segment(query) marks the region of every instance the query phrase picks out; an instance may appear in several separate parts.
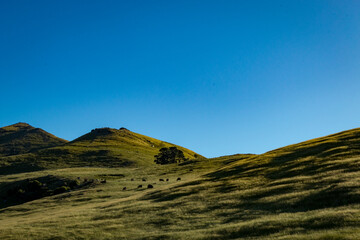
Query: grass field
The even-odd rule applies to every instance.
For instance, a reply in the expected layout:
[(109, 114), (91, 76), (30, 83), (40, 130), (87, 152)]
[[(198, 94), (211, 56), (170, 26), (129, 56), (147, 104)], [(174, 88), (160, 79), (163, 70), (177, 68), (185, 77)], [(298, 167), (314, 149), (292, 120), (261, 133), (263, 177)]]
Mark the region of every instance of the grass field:
[[(360, 129), (356, 129), (277, 149), (261, 155), (237, 155), (208, 159), (194, 159), (185, 164), (129, 166), (123, 167), (77, 167), (54, 169), (45, 169), (38, 171), (0, 175), (0, 187), (21, 180), (37, 178), (50, 175), (68, 179), (107, 179), (106, 183), (67, 192), (8, 207), (0, 207), (0, 239), (305, 239), (321, 240), (336, 239), (360, 239)], [(149, 183), (154, 188), (146, 188)]]

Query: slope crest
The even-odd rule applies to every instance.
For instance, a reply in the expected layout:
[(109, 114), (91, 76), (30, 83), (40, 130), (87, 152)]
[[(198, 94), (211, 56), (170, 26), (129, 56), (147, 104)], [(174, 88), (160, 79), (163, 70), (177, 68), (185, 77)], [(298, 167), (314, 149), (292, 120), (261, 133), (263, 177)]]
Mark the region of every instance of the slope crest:
[(0, 128), (0, 156), (7, 156), (21, 154), (30, 152), (38, 149), (57, 146), (61, 145), (67, 142), (67, 141), (57, 137), (39, 128), (35, 128), (30, 125), (26, 123), (19, 123)]
[(239, 159), (231, 164), (226, 166), (210, 175), (216, 178), (221, 177), (232, 177), (261, 175), (270, 178), (278, 178), (302, 175), (311, 175), (323, 172), (323, 171), (338, 170), (344, 169), (346, 171), (351, 171), (352, 168), (358, 168), (357, 161), (351, 161), (351, 159), (359, 158), (360, 154), (360, 128), (345, 131), (287, 146), (245, 159)]

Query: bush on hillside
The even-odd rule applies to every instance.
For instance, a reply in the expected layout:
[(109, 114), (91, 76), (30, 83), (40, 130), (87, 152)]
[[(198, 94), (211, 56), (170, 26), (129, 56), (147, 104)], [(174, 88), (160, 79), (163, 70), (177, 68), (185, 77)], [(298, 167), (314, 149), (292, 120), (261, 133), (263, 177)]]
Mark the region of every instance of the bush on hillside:
[(34, 181), (29, 181), (26, 187), (27, 187), (28, 190), (32, 192), (41, 192), (42, 190), (42, 186), (43, 184), (37, 180), (32, 180)]
[(63, 186), (59, 187), (54, 190), (54, 194), (56, 195), (57, 194), (63, 193), (70, 190), (70, 187), (66, 186)]
[(79, 182), (75, 180), (72, 180), (67, 183), (70, 188), (73, 189), (79, 186)]
[(187, 160), (184, 155), (183, 151), (180, 150), (175, 147), (170, 147), (168, 148), (161, 148), (158, 154), (154, 156), (155, 158), (154, 162), (157, 164), (162, 164), (179, 163), (183, 162)]

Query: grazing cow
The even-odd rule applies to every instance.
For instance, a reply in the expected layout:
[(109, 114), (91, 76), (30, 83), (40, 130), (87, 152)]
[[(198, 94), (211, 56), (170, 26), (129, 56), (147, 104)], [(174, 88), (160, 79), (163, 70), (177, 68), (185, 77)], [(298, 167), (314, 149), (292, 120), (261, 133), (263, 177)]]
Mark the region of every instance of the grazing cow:
[(142, 185), (138, 185), (137, 189), (138, 188), (142, 188)]
[(180, 181), (182, 179), (179, 177), (178, 176), (177, 181)]
[(123, 189), (123, 191), (127, 189), (126, 187), (123, 187), (122, 191)]
[(159, 181), (164, 181), (164, 179), (159, 179)]
[(144, 178), (142, 178), (142, 181), (146, 181), (146, 179)]
[(150, 184), (146, 187), (149, 188), (153, 188), (153, 185)]
[(107, 182), (105, 178), (104, 180), (101, 181), (101, 183), (106, 183)]

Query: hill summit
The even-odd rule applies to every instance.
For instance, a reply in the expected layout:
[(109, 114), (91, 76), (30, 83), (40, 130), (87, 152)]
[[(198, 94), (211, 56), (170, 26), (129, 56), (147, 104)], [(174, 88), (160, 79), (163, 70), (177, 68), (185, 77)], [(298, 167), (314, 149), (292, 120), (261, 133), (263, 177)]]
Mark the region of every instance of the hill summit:
[(127, 132), (131, 132), (125, 128), (120, 128), (120, 130), (115, 129), (107, 127), (103, 127), (105, 128), (98, 128), (91, 130), (92, 131), (74, 140), (73, 142), (77, 142), (87, 140), (94, 140), (98, 138), (111, 138), (116, 136), (116, 135), (120, 136), (120, 135), (124, 136), (127, 135), (123, 133)]
[(0, 156), (5, 156), (21, 154), (44, 148), (52, 147), (61, 145), (67, 142), (66, 140), (57, 137), (39, 128), (36, 128), (26, 123), (20, 122), (15, 124), (8, 126), (0, 128)]
[[(190, 150), (180, 146), (143, 135), (131, 131), (123, 127), (119, 129), (110, 128), (106, 127), (107, 128), (97, 128), (92, 130), (88, 133), (68, 143), (66, 146), (57, 148), (58, 149), (66, 149), (75, 155), (80, 156), (86, 156), (88, 162), (95, 157), (98, 161), (101, 157), (105, 162), (114, 164), (115, 163), (122, 165), (135, 164), (146, 165), (153, 163), (154, 157), (162, 147), (176, 147), (184, 152), (185, 157), (192, 159), (201, 156)], [(73, 152), (75, 149), (77, 153)]]

